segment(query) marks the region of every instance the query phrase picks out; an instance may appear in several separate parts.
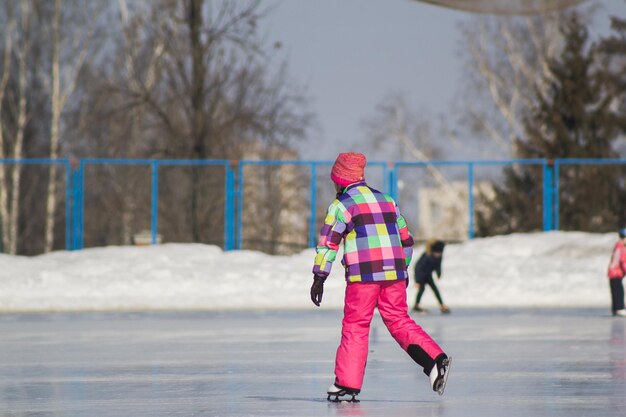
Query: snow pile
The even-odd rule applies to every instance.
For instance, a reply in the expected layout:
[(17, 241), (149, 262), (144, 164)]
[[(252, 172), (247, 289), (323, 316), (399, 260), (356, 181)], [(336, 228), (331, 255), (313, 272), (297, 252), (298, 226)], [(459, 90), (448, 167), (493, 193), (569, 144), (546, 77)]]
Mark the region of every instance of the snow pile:
[[(224, 252), (217, 247), (197, 244), (165, 244), (148, 247), (106, 247), (73, 252), (58, 252), (30, 258), (0, 255), (0, 311), (135, 310), (172, 309), (274, 309), (315, 308), (309, 300), (310, 274), (314, 251), (309, 249), (295, 256), (272, 256), (250, 251)], [(617, 236), (571, 232), (552, 232), (493, 237), (448, 245), (445, 251), (442, 280), (438, 284), (445, 301), (453, 308), (459, 306), (606, 306), (609, 302), (609, 291), (605, 271)], [(324, 291), (323, 308), (341, 308), (344, 283), (338, 259)], [(435, 306), (435, 299), (428, 288), (422, 303), (428, 306)], [(415, 290), (412, 281), (408, 291), (409, 303), (413, 302)], [(414, 262), (423, 249), (417, 246)]]
[(607, 270), (613, 247), (618, 238), (617, 234), (595, 234), (575, 232), (550, 232), (548, 233), (518, 234), (480, 239), (458, 245), (449, 245), (445, 251), (441, 285), (445, 303), (452, 305), (479, 306), (605, 306), (611, 303), (607, 274)]

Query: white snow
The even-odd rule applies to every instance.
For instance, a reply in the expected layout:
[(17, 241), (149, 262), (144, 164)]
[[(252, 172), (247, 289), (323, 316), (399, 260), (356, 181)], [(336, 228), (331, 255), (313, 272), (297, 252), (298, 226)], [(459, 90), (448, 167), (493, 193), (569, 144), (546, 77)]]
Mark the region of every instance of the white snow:
[[(34, 257), (0, 255), (0, 311), (140, 310), (306, 309), (317, 308), (310, 302), (311, 267), (315, 252), (311, 248), (293, 256), (273, 256), (251, 251), (225, 252), (215, 246), (169, 243), (145, 247), (109, 247), (70, 252), (61, 251)], [(519, 306), (569, 306), (576, 307), (609, 306), (610, 297), (606, 272), (612, 248), (617, 238), (616, 234), (596, 234), (573, 232), (551, 232), (547, 233), (519, 234), (480, 239), (447, 246), (444, 253), (443, 279), (437, 282), (446, 303), (453, 309), (459, 306), (494, 307)], [(338, 257), (332, 274), (326, 282), (322, 308), (341, 308), (345, 286)], [(427, 289), (422, 304), (429, 308), (437, 306), (431, 290)], [(413, 302), (415, 291), (411, 273), (411, 284), (408, 290), (409, 304)], [(423, 247), (416, 247), (413, 263), (421, 253)]]

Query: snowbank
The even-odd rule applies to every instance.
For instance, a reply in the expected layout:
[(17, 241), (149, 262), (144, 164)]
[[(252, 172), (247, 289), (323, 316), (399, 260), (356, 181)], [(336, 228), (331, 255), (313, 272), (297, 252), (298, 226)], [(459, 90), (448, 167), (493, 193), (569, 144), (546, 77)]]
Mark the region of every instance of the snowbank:
[[(314, 308), (309, 299), (310, 273), (314, 250), (307, 250), (295, 256), (272, 256), (250, 251), (224, 252), (217, 247), (197, 244), (165, 244), (149, 247), (115, 247), (97, 248), (74, 252), (56, 252), (32, 258), (0, 255), (0, 311), (140, 310), (173, 309), (302, 309)], [(502, 236), (448, 245), (445, 251), (442, 280), (438, 282), (444, 299), (451, 307), (466, 306), (494, 307), (511, 306), (608, 306), (609, 298), (606, 270), (616, 236), (573, 232), (551, 232)], [(333, 273), (327, 281), (322, 308), (341, 308), (344, 284), (341, 270), (337, 261)], [(428, 288), (422, 303), (428, 307), (437, 305), (432, 294)], [(413, 302), (415, 290), (411, 282), (408, 292), (409, 303)], [(415, 259), (422, 252), (419, 246), (415, 252)]]

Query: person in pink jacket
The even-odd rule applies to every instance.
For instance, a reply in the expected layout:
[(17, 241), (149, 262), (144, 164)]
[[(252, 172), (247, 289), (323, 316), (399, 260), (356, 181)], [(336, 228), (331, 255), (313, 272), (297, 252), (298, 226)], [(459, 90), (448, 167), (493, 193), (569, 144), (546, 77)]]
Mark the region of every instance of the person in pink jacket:
[(617, 316), (626, 317), (626, 310), (624, 304), (624, 296), (623, 279), (626, 274), (626, 227), (619, 230), (620, 240), (616, 243), (612, 253), (610, 264), (609, 263), (608, 276), (610, 285), (612, 300), (612, 315)]
[(406, 223), (395, 202), (391, 197), (368, 186), (364, 179), (365, 155), (358, 153), (340, 153), (331, 169), (331, 177), (338, 195), (329, 207), (321, 231), (313, 268), (314, 280), (310, 292), (313, 303), (319, 307), (322, 300), (324, 282), (328, 276), (340, 245), (343, 240), (343, 254), (342, 265), (345, 271), (346, 286), (341, 341), (336, 354), (334, 382), (327, 391), (329, 401), (358, 401), (354, 398), (361, 390), (368, 353), (370, 325), (376, 307), (384, 323), (395, 340), (423, 370), (429, 378), (431, 388), (441, 395), (445, 387), (450, 363), (450, 359), (430, 336), (409, 317), (406, 296), (406, 288), (409, 276), (407, 270), (413, 251), (413, 240)]

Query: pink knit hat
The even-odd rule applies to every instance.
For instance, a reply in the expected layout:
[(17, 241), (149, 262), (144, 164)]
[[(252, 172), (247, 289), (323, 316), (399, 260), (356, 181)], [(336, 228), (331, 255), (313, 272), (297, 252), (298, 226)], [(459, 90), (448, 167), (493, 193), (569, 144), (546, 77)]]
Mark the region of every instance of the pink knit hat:
[(364, 169), (366, 165), (366, 157), (362, 153), (340, 153), (337, 158), (332, 168), (330, 177), (333, 182), (343, 187), (347, 186), (354, 183), (359, 182), (364, 180)]

